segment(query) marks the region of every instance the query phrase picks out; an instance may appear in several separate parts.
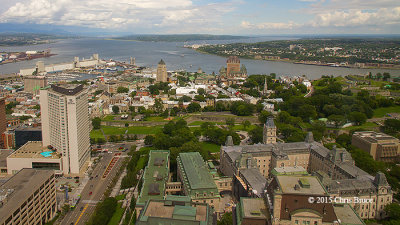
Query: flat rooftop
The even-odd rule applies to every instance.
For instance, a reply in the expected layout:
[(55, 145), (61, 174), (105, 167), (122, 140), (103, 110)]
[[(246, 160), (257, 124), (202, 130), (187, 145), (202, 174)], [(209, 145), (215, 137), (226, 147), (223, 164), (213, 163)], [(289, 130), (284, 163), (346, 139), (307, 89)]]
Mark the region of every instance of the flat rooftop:
[(4, 197), (6, 201), (3, 201), (3, 206), (0, 205), (0, 221), (1, 225), (7, 218), (10, 214), (10, 212), (14, 212), (24, 202), (31, 196), (33, 192), (40, 188), (40, 186), (46, 182), (50, 177), (50, 176), (54, 175), (54, 171), (50, 170), (38, 170), (25, 168), (21, 170), (0, 186), (0, 196)]
[(7, 167), (7, 157), (11, 154), (13, 150), (1, 150), (0, 153), (0, 167)]
[(326, 192), (322, 185), (317, 178), (318, 177), (310, 176), (291, 176), (279, 175), (277, 176), (276, 176), (281, 192), (285, 194), (303, 194), (322, 195), (326, 194)]
[[(26, 143), (17, 150), (10, 155), (9, 158), (37, 158), (56, 159), (60, 159), (61, 155), (55, 152), (54, 153), (50, 153), (50, 151), (47, 147), (43, 147), (41, 141), (31, 141)], [(47, 152), (46, 157), (42, 154), (40, 154), (45, 152)]]
[(357, 137), (361, 138), (371, 143), (379, 143), (381, 142), (386, 143), (390, 142), (394, 144), (398, 144), (400, 142), (399, 139), (396, 138), (392, 136), (386, 134), (373, 131), (365, 131), (361, 132), (355, 132), (353, 135)]
[(144, 182), (143, 181), (143, 186), (138, 199), (138, 204), (145, 204), (146, 201), (150, 199), (156, 199), (160, 200), (164, 199), (165, 190), (165, 186), (169, 176), (169, 150), (152, 150), (149, 154), (149, 158), (147, 166), (146, 166), (143, 178)]
[(339, 224), (363, 225), (366, 224), (361, 220), (363, 219), (359, 218), (355, 211), (347, 204), (334, 204), (333, 207), (334, 207), (334, 211), (338, 219), (340, 219), (341, 223)]
[(201, 156), (199, 152), (191, 152), (189, 153), (180, 153), (178, 163), (180, 163), (184, 173), (183, 175), (187, 178), (187, 182), (183, 182), (184, 184), (189, 186), (190, 190), (205, 189), (215, 189), (217, 188), (215, 184), (214, 180), (207, 167), (208, 167)]
[(175, 219), (193, 221), (207, 221), (207, 204), (196, 204), (192, 203), (191, 205), (168, 205), (163, 201), (158, 201), (150, 200), (145, 210), (144, 214), (145, 218), (141, 218), (141, 220), (150, 217), (154, 217), (171, 219)]
[(51, 85), (51, 90), (58, 93), (66, 95), (74, 95), (78, 93), (83, 90), (83, 85), (75, 84), (64, 84), (60, 85)]
[(295, 173), (303, 174), (303, 173), (307, 174), (307, 172), (304, 167), (300, 166), (295, 166), (297, 167), (277, 167), (272, 170), (274, 171), (278, 174), (286, 174), (284, 173), (293, 174), (297, 174)]
[(241, 218), (261, 219), (267, 219), (267, 215), (269, 214), (265, 205), (264, 200), (263, 198), (242, 198), (244, 197), (240, 198), (240, 210)]

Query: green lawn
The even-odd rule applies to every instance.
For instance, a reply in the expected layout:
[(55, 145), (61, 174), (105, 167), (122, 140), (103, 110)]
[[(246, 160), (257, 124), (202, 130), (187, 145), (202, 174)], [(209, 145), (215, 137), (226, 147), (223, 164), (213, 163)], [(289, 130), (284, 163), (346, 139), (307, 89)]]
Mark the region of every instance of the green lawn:
[(115, 197), (117, 200), (121, 200), (125, 199), (126, 194), (121, 194), (123, 195), (119, 195)]
[(116, 135), (125, 134), (125, 131), (128, 129), (124, 127), (105, 126), (102, 126), (103, 132), (104, 130), (105, 135)]
[(161, 131), (163, 126), (159, 125), (161, 126), (130, 126), (128, 129), (128, 134), (155, 134)]
[[(187, 125), (192, 126), (196, 126), (203, 125), (201, 124), (208, 122), (206, 121), (195, 121)], [(224, 125), (227, 123), (223, 122), (209, 122), (210, 124), (217, 125)]]
[(392, 113), (397, 112), (395, 113), (400, 113), (400, 106), (394, 106), (390, 107), (380, 108), (374, 110), (374, 116), (372, 117), (383, 117), (388, 113)]
[(109, 225), (118, 225), (121, 219), (125, 209), (123, 208), (122, 207), (122, 203), (118, 203), (116, 210), (113, 215), (108, 224)]
[(233, 128), (233, 130), (238, 131), (236, 130), (249, 131), (255, 128), (256, 126), (257, 125), (253, 125), (253, 124), (248, 127), (246, 128), (248, 129), (244, 129), (244, 126), (240, 124), (241, 125), (235, 125)]
[(113, 120), (115, 116), (116, 115), (108, 115), (106, 116), (101, 120), (106, 121), (113, 121)]
[(90, 133), (90, 138), (98, 139), (100, 138), (104, 139), (104, 137), (101, 131), (102, 130), (92, 130)]
[(148, 121), (163, 122), (168, 122), (168, 120), (167, 120), (163, 117), (155, 116), (157, 117), (148, 117), (144, 120)]
[(201, 147), (206, 150), (210, 152), (219, 152), (221, 147), (218, 145), (212, 143), (206, 142), (199, 142), (201, 143)]

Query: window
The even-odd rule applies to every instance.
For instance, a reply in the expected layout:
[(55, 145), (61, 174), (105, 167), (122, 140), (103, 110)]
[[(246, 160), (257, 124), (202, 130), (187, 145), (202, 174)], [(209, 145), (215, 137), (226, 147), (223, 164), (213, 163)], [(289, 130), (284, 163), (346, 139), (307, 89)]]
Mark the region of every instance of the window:
[(299, 224), (299, 221), (297, 220), (295, 220), (295, 224)]

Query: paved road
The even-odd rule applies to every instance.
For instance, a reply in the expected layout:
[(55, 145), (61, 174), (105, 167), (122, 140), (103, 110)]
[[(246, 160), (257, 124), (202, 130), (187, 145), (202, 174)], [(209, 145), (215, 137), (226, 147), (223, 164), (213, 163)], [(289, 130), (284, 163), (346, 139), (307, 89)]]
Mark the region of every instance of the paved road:
[[(122, 164), (123, 158), (119, 158), (119, 159), (111, 170), (106, 178), (102, 178), (104, 173), (112, 158), (116, 154), (105, 153), (102, 158), (98, 163), (93, 171), (91, 175), (92, 178), (88, 181), (81, 194), (81, 199), (73, 211), (69, 212), (62, 221), (61, 225), (72, 225), (85, 224), (89, 220), (95, 209), (96, 204), (103, 199), (103, 194)], [(90, 191), (93, 194), (89, 195)]]

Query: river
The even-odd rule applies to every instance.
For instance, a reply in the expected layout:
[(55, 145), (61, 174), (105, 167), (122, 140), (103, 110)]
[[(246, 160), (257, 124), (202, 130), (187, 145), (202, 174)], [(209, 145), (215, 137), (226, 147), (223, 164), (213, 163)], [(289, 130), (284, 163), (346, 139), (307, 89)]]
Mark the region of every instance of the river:
[[(51, 57), (0, 65), (0, 74), (6, 74), (17, 73), (20, 69), (33, 67), (37, 61), (43, 61), (48, 64), (67, 62), (71, 62), (76, 55), (81, 58), (89, 58), (93, 53), (98, 53), (101, 58), (107, 60), (111, 59), (119, 61), (129, 62), (130, 57), (135, 57), (137, 66), (155, 67), (162, 58), (166, 63), (168, 70), (174, 70), (183, 69), (189, 71), (195, 71), (199, 68), (208, 73), (217, 73), (222, 66), (226, 66), (226, 58), (218, 56), (205, 54), (197, 52), (195, 50), (183, 47), (184, 44), (202, 44), (206, 43), (211, 44), (241, 42), (255, 42), (273, 40), (287, 40), (296, 38), (275, 36), (273, 37), (261, 37), (235, 40), (213, 41), (194, 41), (185, 43), (181, 42), (149, 42), (129, 41), (109, 40), (97, 38), (67, 39), (48, 44), (22, 46), (8, 47), (0, 47), (0, 51), (4, 51), (8, 52), (15, 51), (42, 50), (50, 48), (52, 53), (57, 54)], [(245, 65), (249, 74), (266, 74), (275, 73), (278, 75), (285, 75), (289, 76), (304, 75), (311, 79), (316, 79), (323, 75), (332, 75), (336, 76), (352, 74), (364, 74), (371, 72), (374, 74), (378, 72), (388, 72), (395, 76), (400, 76), (400, 70), (370, 69), (366, 69), (344, 68), (295, 64), (285, 62), (281, 62), (257, 60), (241, 59), (241, 63)]]

